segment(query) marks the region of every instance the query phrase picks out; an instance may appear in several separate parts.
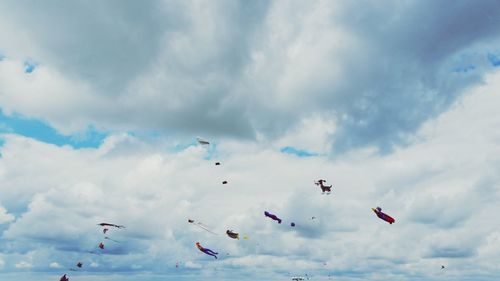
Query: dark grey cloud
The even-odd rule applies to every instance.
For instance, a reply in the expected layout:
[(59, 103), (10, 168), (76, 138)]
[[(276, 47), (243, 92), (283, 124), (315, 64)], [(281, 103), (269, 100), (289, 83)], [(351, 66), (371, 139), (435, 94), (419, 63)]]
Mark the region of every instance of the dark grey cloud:
[(433, 247), (430, 251), (429, 255), (426, 257), (437, 258), (465, 258), (472, 257), (476, 252), (474, 248), (471, 248), (464, 245), (459, 245), (461, 246), (451, 247), (441, 246)]
[(360, 38), (366, 47), (360, 53), (349, 56), (345, 63), (346, 73), (352, 73), (352, 79), (346, 79), (344, 84), (336, 89), (348, 93), (345, 99), (339, 101), (335, 95), (330, 95), (332, 103), (327, 103), (327, 107), (337, 102), (339, 106), (333, 105), (333, 110), (345, 115), (345, 119), (341, 122), (335, 145), (339, 150), (371, 144), (375, 144), (383, 151), (389, 151), (393, 145), (404, 143), (407, 136), (416, 130), (424, 121), (437, 115), (445, 110), (470, 86), (481, 81), (482, 71), (461, 75), (453, 72), (449, 61), (461, 51), (472, 49), (475, 44), (498, 38), (499, 33), (496, 27), (500, 19), (491, 12), (499, 8), (498, 1), (486, 1), (479, 4), (466, 1), (410, 1), (406, 2), (394, 2), (390, 9), (376, 2), (362, 3), (352, 3), (343, 9), (341, 23)]
[(426, 197), (421, 197), (413, 203), (410, 207), (412, 211), (409, 216), (409, 219), (415, 222), (426, 224), (431, 224), (441, 228), (453, 228), (466, 223), (468, 219), (474, 215), (474, 210), (480, 206), (480, 202), (476, 199), (467, 197), (467, 198), (460, 196), (460, 198), (453, 197), (449, 198), (434, 198), (430, 196), (424, 196)]
[[(153, 1), (142, 3), (131, 1), (81, 1), (63, 2), (12, 1), (1, 3), (2, 18), (11, 25), (4, 28), (24, 35), (37, 51), (33, 59), (56, 68), (70, 78), (83, 81), (93, 90), (95, 101), (62, 116), (43, 110), (33, 113), (57, 126), (72, 120), (81, 120), (111, 130), (155, 130), (170, 134), (196, 134), (254, 138), (258, 133), (271, 138), (280, 136), (304, 118), (319, 112), (333, 113), (337, 118), (337, 130), (333, 138), (336, 153), (369, 145), (377, 146), (382, 152), (389, 152), (395, 146), (407, 143), (409, 137), (422, 123), (444, 111), (471, 86), (481, 82), (485, 68), (474, 67), (467, 71), (456, 71), (456, 55), (474, 51), (479, 44), (483, 50), (498, 40), (500, 32), (497, 28), (500, 18), (496, 12), (500, 7), (499, 1), (407, 1), (320, 3), (244, 1), (195, 2)], [(11, 46), (24, 42), (21, 37), (11, 39)], [(69, 102), (61, 106), (76, 106)], [(49, 98), (51, 93), (41, 92)]]
[[(12, 1), (3, 3), (2, 8), (5, 12), (3, 16), (16, 23), (17, 32), (26, 33), (37, 47), (43, 51), (45, 63), (53, 64), (67, 74), (88, 80), (107, 95), (118, 95), (123, 88), (127, 80), (131, 79), (145, 70), (147, 66), (151, 64), (161, 46), (160, 41), (163, 34), (174, 27), (180, 19), (175, 13), (169, 13), (170, 6), (163, 8), (158, 1), (149, 1), (145, 3), (140, 3), (133, 1), (74, 1), (70, 2), (58, 1), (41, 2), (35, 1)], [(25, 54), (29, 57), (36, 54)]]

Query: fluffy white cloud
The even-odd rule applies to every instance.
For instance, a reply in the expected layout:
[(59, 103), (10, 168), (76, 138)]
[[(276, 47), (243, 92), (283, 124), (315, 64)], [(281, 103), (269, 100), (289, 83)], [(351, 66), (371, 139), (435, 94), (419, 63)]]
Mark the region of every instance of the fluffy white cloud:
[[(307, 273), (323, 276), (331, 275), (360, 280), (372, 279), (399, 280), (409, 274), (432, 280), (442, 263), (463, 280), (479, 271), (497, 277), (500, 270), (492, 260), (498, 255), (490, 249), (497, 244), (498, 225), (491, 223), (492, 214), (498, 213), (500, 193), (498, 131), (493, 129), (500, 120), (496, 106), (500, 100), (500, 74), (488, 76), (485, 85), (476, 89), (444, 115), (426, 123), (409, 146), (382, 156), (369, 149), (356, 150), (333, 159), (327, 156), (303, 158), (278, 152), (280, 147), (287, 144), (287, 138), (299, 147), (318, 148), (328, 139), (322, 128), (334, 128), (320, 120), (303, 122), (316, 125), (310, 130), (318, 139), (301, 138), (302, 130), (291, 130), (288, 137), (272, 142), (239, 142), (224, 139), (217, 141), (216, 159), (206, 160), (207, 150), (201, 146), (191, 146), (179, 152), (168, 152), (175, 141), (167, 139), (145, 141), (129, 135), (110, 136), (99, 149), (75, 149), (50, 145), (14, 135), (5, 135), (0, 162), (0, 196), (6, 209), (17, 217), (3, 232), (1, 246), (6, 257), (13, 256), (17, 268), (31, 266), (44, 269), (48, 257), (64, 267), (74, 266), (75, 261), (84, 260), (90, 271), (152, 271), (160, 274), (176, 270), (174, 264), (180, 261), (186, 268), (203, 276), (251, 276), (261, 275), (277, 280), (283, 276)], [(97, 222), (111, 222), (127, 225), (125, 230), (111, 229), (107, 234), (121, 243), (104, 240)], [(375, 217), (370, 208), (378, 205), (396, 218), (396, 224), (389, 225)], [(322, 195), (312, 180), (325, 177), (334, 186), (332, 195)], [(193, 244), (198, 241), (204, 246), (220, 253), (217, 261), (199, 252)], [(228, 228), (250, 236), (249, 240), (233, 240), (223, 235)], [(219, 235), (213, 235), (186, 222), (188, 218), (203, 222)], [(263, 216), (264, 209), (276, 214), (284, 220), (281, 225)], [(103, 255), (90, 254), (102, 240), (106, 245)], [(214, 161), (220, 161), (223, 165), (215, 166)], [(222, 185), (221, 180), (227, 180), (230, 184)], [(476, 269), (468, 267), (473, 262)]]
[(33, 266), (30, 262), (22, 261), (20, 262), (15, 264), (15, 267), (21, 269), (28, 269), (33, 267)]
[[(111, 132), (99, 148), (80, 149), (52, 145), (10, 133), (3, 135), (0, 162), (0, 264), (9, 280), (58, 280), (61, 271), (83, 261), (88, 280), (133, 280), (196, 279), (281, 280), (286, 276), (310, 274), (319, 279), (332, 275), (339, 280), (497, 280), (500, 275), (499, 259), (500, 228), (494, 221), (499, 211), (500, 187), (499, 74), (484, 58), (498, 43), (498, 2), (485, 0), (480, 4), (464, 1), (385, 1), (391, 8), (374, 1), (361, 3), (241, 1), (199, 2), (152, 1), (138, 4), (117, 2), (74, 1), (63, 4), (12, 1), (0, 2), (0, 38), (7, 38), (0, 47), (0, 107), (5, 114), (20, 114), (45, 120), (63, 134), (82, 130), (91, 125)], [(370, 209), (378, 205), (397, 219), (393, 226), (379, 220)], [(323, 195), (313, 181), (324, 177), (333, 187), (332, 195)], [(284, 146), (318, 154), (305, 158), (279, 152)], [(214, 144), (210, 149), (196, 144), (185, 136), (204, 135)], [(110, 229), (105, 239), (98, 222), (125, 224), (127, 229)], [(195, 242), (219, 252), (219, 260), (205, 255), (195, 247)], [(207, 225), (217, 236), (186, 222), (188, 217)], [(234, 240), (224, 236), (230, 228), (251, 239)], [(122, 132), (158, 130), (158, 136), (148, 137)], [(263, 216), (265, 209), (284, 219), (281, 225)], [(32, 74), (22, 70), (26, 60), (38, 63)], [(103, 241), (104, 251), (96, 246)]]
[(49, 264), (49, 268), (58, 269), (63, 267), (57, 262), (53, 262)]

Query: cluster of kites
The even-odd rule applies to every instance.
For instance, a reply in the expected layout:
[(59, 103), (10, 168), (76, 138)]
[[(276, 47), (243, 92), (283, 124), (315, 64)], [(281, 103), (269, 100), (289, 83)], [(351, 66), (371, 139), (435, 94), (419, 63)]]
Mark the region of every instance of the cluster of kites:
[[(103, 239), (115, 243), (121, 243), (107, 235), (110, 229), (124, 229), (126, 226), (109, 223), (99, 223), (98, 226), (102, 227), (102, 234), (104, 235)], [(395, 219), (382, 211), (381, 207), (372, 208), (372, 210), (376, 216), (382, 220), (390, 224), (395, 223)], [(207, 225), (199, 221), (189, 218), (187, 221), (188, 223), (214, 235), (219, 235)], [(196, 242), (195, 245), (198, 250), (207, 255), (217, 259), (219, 254), (218, 252), (203, 246), (202, 246), (200, 242)], [(332, 193), (332, 185), (326, 185), (326, 180), (320, 179), (313, 183), (321, 188), (322, 194), (327, 195)], [(231, 229), (227, 229), (225, 233), (226, 236), (232, 239), (238, 239), (249, 240), (249, 236), (245, 234), (241, 234)], [(274, 221), (281, 225), (283, 221), (279, 216), (268, 211), (263, 212), (264, 217)], [(96, 254), (103, 254), (106, 248), (107, 247), (102, 240), (96, 245), (99, 250), (93, 251), (89, 251), (89, 253)], [(79, 260), (76, 264), (76, 268), (71, 268), (70, 271), (77, 271), (83, 268), (84, 264)], [(210, 142), (200, 138), (197, 138), (198, 143), (202, 145), (210, 145)], [(60, 279), (60, 281), (70, 281), (66, 273)], [(305, 280), (305, 277), (292, 277), (292, 280)], [(293, 222), (290, 222), (290, 227), (294, 227), (297, 225)], [(215, 162), (215, 166), (220, 166), (221, 162)], [(228, 180), (224, 180), (221, 184), (228, 184)], [(311, 218), (313, 221), (316, 217), (312, 216)], [(179, 262), (174, 266), (179, 267)], [(441, 266), (441, 270), (446, 267)], [(306, 274), (306, 278), (309, 279), (309, 278)]]
[[(108, 233), (112, 228), (115, 229), (124, 229), (125, 227), (126, 226), (109, 223), (103, 222), (96, 225), (102, 227), (102, 234), (104, 235), (103, 238), (105, 240), (111, 241), (115, 243), (120, 243), (120, 242), (110, 237)], [(100, 250), (92, 250), (88, 251), (88, 253), (98, 255), (104, 253), (106, 247), (103, 241), (101, 241), (95, 246)], [(68, 269), (71, 271), (78, 271), (82, 269), (84, 265), (83, 261), (78, 261), (75, 265), (76, 267)], [(69, 281), (69, 277), (65, 273), (64, 275), (60, 277), (60, 281)]]

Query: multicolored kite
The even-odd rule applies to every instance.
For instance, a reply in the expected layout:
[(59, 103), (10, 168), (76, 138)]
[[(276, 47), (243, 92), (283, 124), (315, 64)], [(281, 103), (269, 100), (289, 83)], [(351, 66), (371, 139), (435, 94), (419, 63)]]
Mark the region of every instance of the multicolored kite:
[(391, 224), (395, 222), (395, 219), (388, 215), (384, 213), (380, 207), (375, 208), (377, 209), (372, 208), (372, 209), (379, 218)]

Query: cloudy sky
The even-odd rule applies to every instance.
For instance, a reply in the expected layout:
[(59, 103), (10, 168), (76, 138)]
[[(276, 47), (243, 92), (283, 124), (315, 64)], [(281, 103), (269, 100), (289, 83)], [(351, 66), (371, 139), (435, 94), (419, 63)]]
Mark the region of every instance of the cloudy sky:
[[(500, 280), (500, 172), (500, 2), (492, 0), (474, 1), (395, 1), (97, 1), (0, 1), (0, 280), (44, 281), (57, 280), (66, 272), (72, 281), (241, 280), (291, 280), (291, 276), (310, 276), (312, 280), (475, 280)], [(103, 221), (125, 225), (127, 229), (112, 229), (105, 235), (117, 241), (106, 240), (97, 224)], [(397, 220), (392, 226), (377, 218), (370, 208), (378, 206)], [(323, 195), (313, 181), (322, 178), (334, 187), (331, 195)], [(198, 251), (195, 242), (220, 253), (217, 260)], [(250, 238), (234, 240), (224, 235), (228, 228)], [(265, 209), (284, 219), (281, 225), (263, 216)], [(215, 234), (187, 222), (188, 217), (204, 224)], [(197, 136), (210, 141), (210, 145), (197, 144)], [(72, 271), (79, 260), (84, 268)], [(104, 251), (96, 246), (103, 241)]]

